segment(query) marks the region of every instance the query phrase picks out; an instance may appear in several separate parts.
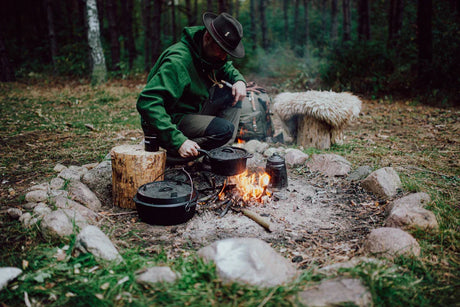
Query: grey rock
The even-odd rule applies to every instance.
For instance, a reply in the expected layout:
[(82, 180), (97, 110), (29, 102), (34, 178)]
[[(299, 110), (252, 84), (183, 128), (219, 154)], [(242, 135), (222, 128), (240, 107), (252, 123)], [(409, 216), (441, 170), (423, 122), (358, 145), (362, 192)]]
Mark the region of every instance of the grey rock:
[(431, 200), (430, 196), (427, 193), (421, 192), (417, 193), (413, 193), (403, 197), (395, 200), (389, 204), (386, 208), (389, 213), (392, 209), (401, 206), (417, 207), (424, 208)]
[(0, 270), (0, 290), (7, 286), (9, 282), (13, 280), (22, 274), (22, 270), (18, 268), (14, 267), (1, 267)]
[(257, 153), (255, 152), (262, 153), (270, 146), (267, 143), (258, 141), (259, 140), (250, 140), (244, 144), (244, 147), (248, 152), (253, 153)]
[(74, 171), (80, 174), (80, 178), (89, 170), (85, 168), (86, 167), (72, 165), (68, 167), (69, 170)]
[(53, 170), (58, 173), (62, 172), (63, 170), (67, 168), (67, 167), (63, 165), (58, 163), (54, 168)]
[(64, 168), (59, 174), (58, 177), (59, 177), (65, 180), (80, 180), (82, 174), (75, 170), (72, 170), (68, 168)]
[(90, 190), (88, 186), (79, 181), (75, 180), (71, 180), (68, 187), (69, 196), (71, 199), (76, 201), (91, 209), (92, 210), (97, 211), (101, 209), (101, 203), (97, 196)]
[(216, 265), (218, 275), (222, 279), (224, 283), (240, 282), (261, 287), (271, 287), (281, 285), (290, 282), (296, 277), (297, 273), (296, 269), (293, 264), (279, 254), (268, 244), (260, 239), (252, 238), (231, 238), (217, 241), (199, 250), (197, 254), (206, 261), (213, 261)]
[(40, 204), (36, 204), (38, 205), (34, 207), (33, 212), (34, 216), (37, 217), (41, 218), (46, 215), (50, 213), (52, 211), (47, 205), (43, 203), (39, 203)]
[(91, 163), (87, 164), (81, 166), (85, 168), (88, 170), (90, 170), (98, 166), (99, 163), (97, 162), (93, 162), (95, 163)]
[(345, 278), (336, 278), (338, 279), (326, 280), (315, 286), (308, 288), (299, 294), (300, 302), (308, 306), (335, 306), (347, 304), (353, 304), (357, 306), (372, 306), (372, 296), (368, 290), (359, 279)]
[(29, 202), (23, 205), (23, 207), (24, 209), (31, 210), (36, 206), (39, 204), (35, 202)]
[(348, 261), (344, 262), (335, 263), (321, 268), (318, 270), (320, 273), (329, 274), (333, 274), (337, 272), (338, 270), (343, 269), (349, 269), (353, 268), (362, 263), (367, 263), (380, 264), (384, 265), (385, 263), (386, 262), (379, 259), (366, 257), (355, 257)]
[(20, 218), (19, 219), (19, 220), (25, 227), (29, 227), (31, 219), (32, 219), (32, 217), (31, 213), (27, 212), (23, 214), (22, 214)]
[(28, 188), (27, 191), (35, 191), (39, 190), (48, 192), (50, 188), (50, 185), (47, 183), (43, 183), (41, 184), (35, 185)]
[(307, 160), (309, 156), (302, 151), (298, 149), (287, 149), (286, 152), (285, 157), (285, 161), (287, 165), (292, 166), (299, 165), (303, 165)]
[(263, 152), (263, 154), (265, 157), (269, 157), (276, 153), (280, 154), (282, 156), (286, 155), (285, 154), (285, 149), (281, 147), (275, 148), (277, 147), (271, 147), (267, 149)]
[(85, 174), (83, 176), (81, 180), (85, 184), (96, 194), (99, 199), (111, 204), (112, 194), (112, 172), (111, 161), (105, 160), (89, 171)]
[(96, 258), (100, 260), (113, 261), (121, 261), (122, 258), (113, 244), (107, 236), (97, 227), (92, 225), (88, 225), (81, 230), (76, 239), (76, 248), (80, 251), (85, 253), (89, 253), (93, 254)]
[(67, 198), (69, 193), (67, 192), (69, 191), (61, 190), (50, 190), (49, 194), (50, 198), (50, 202), (53, 202), (56, 197), (65, 197)]
[(157, 266), (155, 267), (151, 267), (138, 272), (136, 272), (136, 282), (143, 284), (154, 284), (160, 282), (165, 282), (172, 283), (176, 281), (179, 276), (168, 267), (164, 266)]
[(64, 196), (59, 196), (54, 199), (54, 205), (58, 208), (64, 209), (68, 209), (76, 211), (89, 221), (93, 222), (97, 222), (98, 214), (92, 210)]
[(59, 190), (63, 188), (65, 184), (65, 180), (61, 179), (63, 178), (56, 177), (51, 180), (49, 185), (52, 190)]
[(395, 227), (405, 229), (421, 228), (422, 229), (439, 229), (438, 223), (435, 216), (433, 212), (417, 206), (403, 205), (399, 205), (393, 209), (388, 217), (385, 222), (385, 226), (390, 227)]
[(48, 214), (42, 219), (41, 225), (41, 232), (45, 238), (59, 238), (63, 239), (72, 234), (76, 231), (75, 226), (82, 228), (87, 225), (87, 221), (82, 215), (75, 211), (67, 209), (59, 209)]
[(21, 210), (18, 208), (9, 208), (7, 211), (8, 214), (11, 218), (16, 220), (20, 218), (22, 214), (22, 210)]
[(28, 224), (24, 226), (29, 227), (31, 227), (36, 225), (36, 223), (37, 225), (40, 220), (41, 222), (42, 217), (32, 217), (28, 223)]
[(375, 194), (376, 195), (383, 198), (390, 198), (396, 195), (398, 191), (402, 186), (400, 179), (398, 175), (394, 169), (390, 167), (386, 167), (377, 170), (372, 173), (361, 183), (364, 189)]
[(365, 165), (366, 166), (361, 166), (359, 167), (355, 170), (350, 173), (347, 179), (351, 181), (357, 181), (365, 179), (365, 178), (371, 174), (373, 170), (372, 167)]
[(350, 172), (351, 168), (351, 163), (344, 158), (338, 155), (334, 154), (314, 154), (311, 159), (307, 164), (311, 171), (317, 171), (329, 177), (340, 176), (345, 176)]
[(34, 203), (42, 202), (46, 202), (48, 198), (48, 192), (43, 190), (35, 190), (28, 192), (25, 196), (25, 200), (28, 202), (36, 202)]
[(390, 259), (399, 255), (416, 256), (420, 256), (420, 247), (417, 241), (409, 234), (398, 228), (385, 227), (383, 228), (378, 228), (371, 231), (364, 244), (363, 249), (366, 253), (373, 255), (390, 258)]

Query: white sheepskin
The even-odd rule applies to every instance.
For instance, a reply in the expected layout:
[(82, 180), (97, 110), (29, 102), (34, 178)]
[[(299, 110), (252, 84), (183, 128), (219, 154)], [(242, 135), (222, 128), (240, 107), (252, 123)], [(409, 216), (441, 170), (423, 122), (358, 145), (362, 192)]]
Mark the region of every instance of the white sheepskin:
[(295, 93), (287, 92), (279, 94), (274, 98), (274, 102), (272, 109), (285, 123), (295, 116), (300, 115), (308, 115), (325, 122), (335, 128), (341, 128), (353, 119), (358, 116), (361, 109), (362, 102), (359, 98), (349, 93), (337, 93), (329, 91), (309, 91), (305, 92), (297, 92)]

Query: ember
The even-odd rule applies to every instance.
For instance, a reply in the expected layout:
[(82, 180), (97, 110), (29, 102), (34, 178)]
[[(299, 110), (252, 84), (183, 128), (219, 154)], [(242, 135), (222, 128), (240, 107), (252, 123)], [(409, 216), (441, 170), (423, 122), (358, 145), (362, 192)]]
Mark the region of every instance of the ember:
[(241, 174), (234, 176), (229, 178), (229, 183), (236, 184), (235, 188), (241, 200), (245, 202), (253, 200), (263, 203), (264, 199), (263, 198), (264, 195), (270, 196), (270, 192), (266, 190), (270, 180), (270, 176), (266, 173), (260, 174), (248, 174), (247, 170)]

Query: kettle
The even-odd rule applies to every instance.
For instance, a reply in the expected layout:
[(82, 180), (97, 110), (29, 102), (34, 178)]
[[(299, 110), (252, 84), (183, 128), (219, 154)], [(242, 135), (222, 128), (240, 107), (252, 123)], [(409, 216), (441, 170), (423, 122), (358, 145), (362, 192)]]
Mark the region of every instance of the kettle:
[(266, 173), (270, 176), (270, 180), (269, 187), (276, 189), (280, 189), (284, 188), (288, 186), (288, 182), (286, 166), (284, 158), (279, 155), (278, 153), (274, 153), (271, 157), (268, 158), (266, 165)]

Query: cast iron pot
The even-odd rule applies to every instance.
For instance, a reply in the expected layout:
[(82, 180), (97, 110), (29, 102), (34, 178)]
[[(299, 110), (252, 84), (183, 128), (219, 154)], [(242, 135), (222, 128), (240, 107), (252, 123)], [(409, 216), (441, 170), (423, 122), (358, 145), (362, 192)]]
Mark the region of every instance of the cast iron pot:
[(244, 149), (236, 147), (225, 146), (217, 148), (208, 151), (200, 149), (197, 150), (205, 154), (209, 157), (212, 172), (219, 175), (228, 176), (238, 175), (246, 170), (246, 165), (247, 159), (252, 157), (253, 155), (249, 153)]
[(134, 197), (134, 200), (140, 219), (148, 224), (159, 225), (174, 225), (183, 223), (194, 217), (196, 206), (196, 201), (198, 196), (192, 185), (181, 181), (175, 181), (170, 180), (166, 181), (157, 181), (148, 183), (141, 186)]

